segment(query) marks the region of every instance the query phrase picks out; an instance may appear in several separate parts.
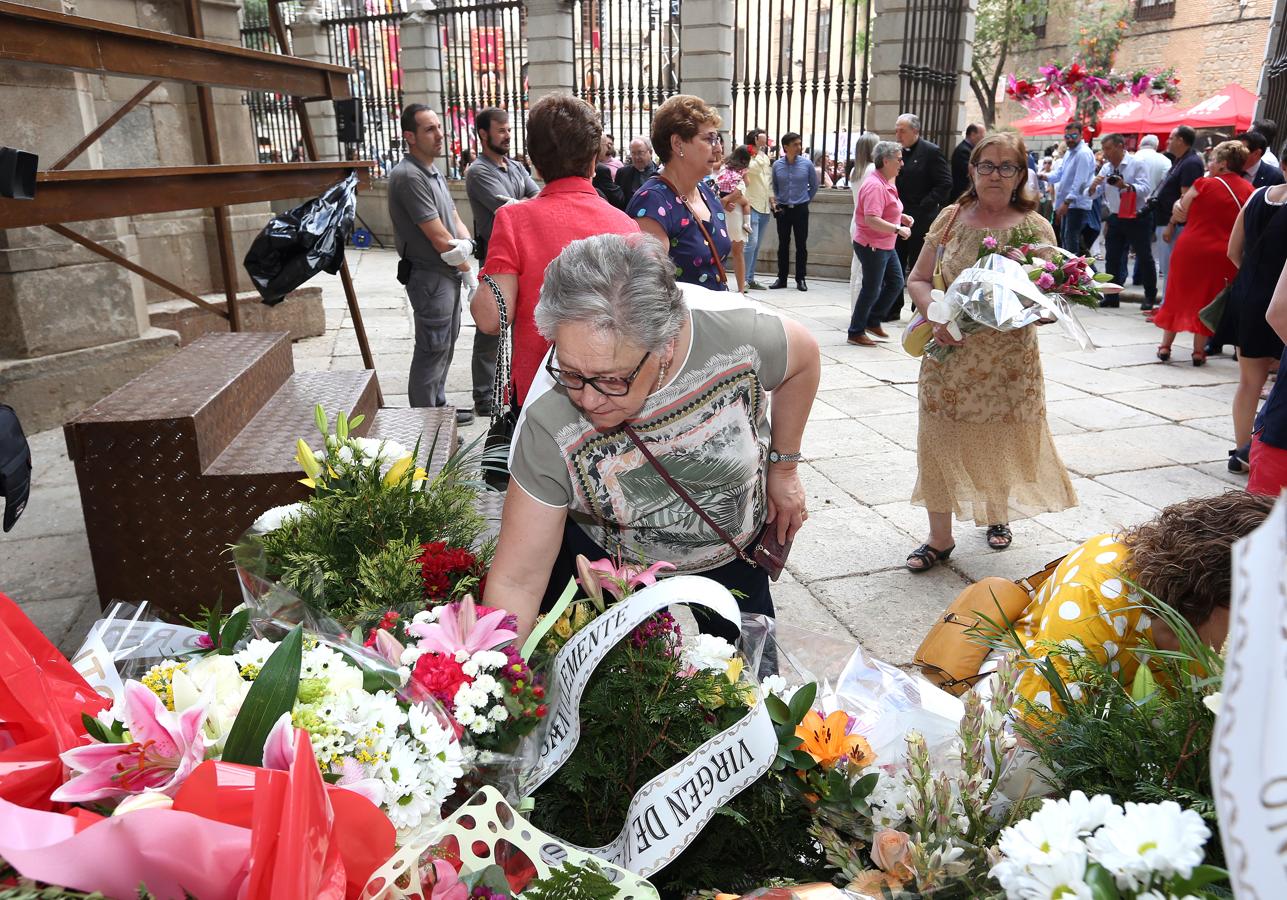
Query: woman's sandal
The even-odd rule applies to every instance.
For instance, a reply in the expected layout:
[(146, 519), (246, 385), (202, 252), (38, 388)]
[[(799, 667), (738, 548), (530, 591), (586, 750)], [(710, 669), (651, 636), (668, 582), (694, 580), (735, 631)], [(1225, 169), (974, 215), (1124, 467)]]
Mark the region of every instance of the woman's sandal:
[(1008, 524), (996, 524), (988, 527), (986, 535), (988, 545), (991, 549), (998, 550), (1003, 550), (1009, 548), (1013, 541), (1013, 535)]
[(1194, 352), (1192, 355), (1192, 365), (1195, 367), (1202, 367), (1207, 361), (1207, 354), (1204, 352)]
[(1157, 360), (1164, 362), (1168, 362), (1171, 357), (1171, 347), (1166, 345), (1159, 345), (1156, 352)]
[[(912, 552), (907, 558), (905, 565), (908, 570), (914, 573), (927, 572), (941, 562), (948, 559), (955, 548), (955, 544), (943, 550), (935, 549), (926, 542)], [(920, 565), (913, 565), (912, 560), (920, 560)]]

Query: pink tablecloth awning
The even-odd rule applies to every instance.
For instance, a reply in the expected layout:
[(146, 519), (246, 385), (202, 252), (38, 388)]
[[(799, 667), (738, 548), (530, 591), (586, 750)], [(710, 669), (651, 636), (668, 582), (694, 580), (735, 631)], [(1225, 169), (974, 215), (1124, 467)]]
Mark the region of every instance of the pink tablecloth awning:
[(1257, 98), (1253, 93), (1236, 84), (1230, 84), (1187, 109), (1173, 111), (1166, 115), (1153, 118), (1151, 130), (1166, 131), (1180, 125), (1187, 125), (1196, 128), (1231, 128), (1237, 132), (1249, 130), (1253, 118)]

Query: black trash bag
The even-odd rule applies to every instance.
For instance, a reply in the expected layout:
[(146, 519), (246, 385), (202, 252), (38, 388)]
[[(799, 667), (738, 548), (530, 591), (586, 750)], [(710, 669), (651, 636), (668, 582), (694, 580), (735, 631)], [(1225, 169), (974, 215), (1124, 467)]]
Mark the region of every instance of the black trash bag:
[(353, 229), (356, 212), (357, 176), (355, 172), (331, 187), (322, 195), (272, 219), (254, 240), (244, 260), (244, 265), (265, 304), (274, 305), (318, 272), (337, 273), (343, 263), (345, 245)]

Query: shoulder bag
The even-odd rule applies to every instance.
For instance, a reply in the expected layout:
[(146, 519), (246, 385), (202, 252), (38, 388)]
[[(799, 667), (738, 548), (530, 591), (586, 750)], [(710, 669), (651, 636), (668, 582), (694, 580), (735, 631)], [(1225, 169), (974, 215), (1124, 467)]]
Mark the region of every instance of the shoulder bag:
[[(933, 335), (933, 325), (919, 312), (915, 312), (902, 337), (902, 344), (905, 352), (914, 357), (922, 356), (926, 345)], [(942, 271), (942, 262), (951, 232), (960, 209), (959, 203), (953, 210), (935, 251), (935, 261), (932, 279), (932, 289), (945, 292), (948, 286)]]
[(738, 545), (727, 532), (716, 523), (690, 496), (666, 470), (649, 450), (632, 427), (624, 423), (622, 429), (664, 481), (720, 538), (734, 550), (738, 558), (749, 565), (758, 566), (766, 572), (771, 580), (778, 581), (791, 547), (791, 540), (784, 543), (777, 540), (775, 524), (765, 524), (752, 543), (749, 553)]
[(505, 491), (509, 482), (508, 455), (519, 412), (516, 387), (512, 371), (512, 330), (508, 317), (504, 295), (490, 275), (482, 275), (481, 280), (491, 289), (497, 303), (500, 323), (496, 369), (493, 390), (491, 422), (485, 439), (483, 459), (483, 481), (497, 491)]
[(992, 649), (984, 641), (982, 631), (990, 628), (985, 618), (1005, 629), (1020, 618), (1029, 604), (1063, 559), (1062, 557), (1049, 563), (1039, 572), (1015, 582), (999, 577), (985, 578), (965, 588), (953, 601), (932, 627), (916, 651), (913, 662), (930, 682), (959, 697), (989, 674), (979, 672)]
[(659, 174), (655, 176), (672, 191), (678, 200), (689, 213), (693, 221), (698, 227), (707, 246), (711, 253), (718, 275), (719, 282), (727, 286), (728, 278), (726, 271), (722, 263), (721, 255), (717, 249), (709, 232), (689, 203), (687, 197), (680, 194), (674, 185), (663, 175)]
[[(1199, 311), (1198, 317), (1202, 324), (1214, 333), (1218, 330), (1230, 297), (1233, 285), (1236, 280), (1236, 275), (1234, 279), (1228, 280), (1212, 300)], [(1235, 203), (1241, 211), (1243, 205), (1237, 199), (1236, 195), (1228, 184), (1221, 177), (1215, 179), (1224, 186)], [(1244, 253), (1244, 262), (1249, 252), (1249, 247)], [(1260, 242), (1258, 238), (1256, 246), (1258, 248)]]

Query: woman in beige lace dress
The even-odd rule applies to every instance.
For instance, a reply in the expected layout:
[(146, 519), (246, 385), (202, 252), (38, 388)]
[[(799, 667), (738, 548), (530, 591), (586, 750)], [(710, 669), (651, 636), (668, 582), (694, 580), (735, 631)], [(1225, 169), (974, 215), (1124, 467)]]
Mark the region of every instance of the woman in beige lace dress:
[[(934, 325), (934, 340), (957, 348), (941, 362), (924, 356), (919, 379), (918, 478), (911, 501), (928, 509), (929, 539), (908, 557), (907, 569), (926, 572), (953, 551), (952, 515), (988, 526), (987, 541), (993, 549), (1006, 549), (1012, 541), (1009, 521), (1077, 505), (1069, 476), (1055, 450), (1046, 418), (1043, 376), (1035, 327), (1003, 333), (985, 329), (956, 341), (943, 325)], [(946, 285), (977, 259), (984, 237), (993, 236), (1004, 248), (1019, 229), (1043, 243), (1056, 244), (1050, 224), (1036, 212), (1037, 200), (1026, 188), (1026, 150), (1020, 137), (994, 133), (976, 144), (970, 159), (971, 190), (955, 204), (944, 209), (928, 231), (924, 247), (908, 279), (908, 292), (920, 313), (927, 313), (938, 249), (942, 247), (941, 272)]]

